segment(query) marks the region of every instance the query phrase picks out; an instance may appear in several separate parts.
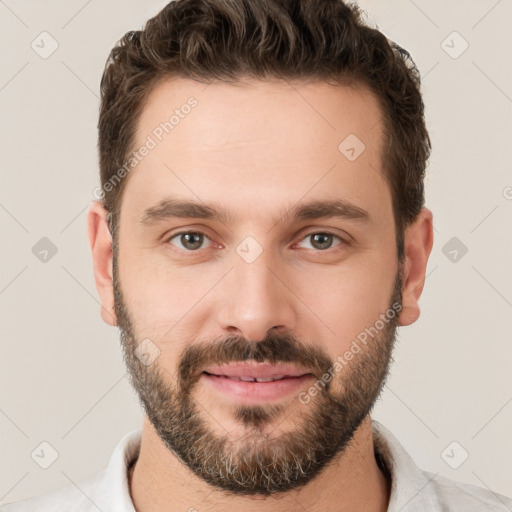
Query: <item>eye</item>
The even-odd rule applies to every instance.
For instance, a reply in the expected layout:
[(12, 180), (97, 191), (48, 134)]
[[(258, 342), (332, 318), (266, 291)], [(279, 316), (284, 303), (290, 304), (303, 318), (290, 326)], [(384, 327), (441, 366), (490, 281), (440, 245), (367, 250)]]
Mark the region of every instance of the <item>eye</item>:
[(310, 233), (303, 238), (302, 240), (312, 239), (312, 249), (323, 251), (332, 247), (333, 238), (337, 238), (339, 240), (344, 244), (344, 240), (336, 234), (328, 232), (313, 232), (315, 233)]
[(200, 249), (205, 239), (209, 239), (209, 237), (203, 233), (199, 232), (187, 231), (189, 232), (181, 232), (174, 235), (168, 239), (169, 244), (173, 239), (177, 238), (182, 245), (182, 247), (177, 248), (183, 249), (190, 252)]
[[(207, 240), (210, 241), (210, 238), (205, 234), (201, 232), (191, 231), (185, 231), (173, 235), (166, 241), (179, 248), (188, 252), (194, 252), (207, 247), (203, 247), (203, 243)], [(323, 231), (310, 233), (301, 240), (307, 240), (308, 238), (312, 240), (311, 246), (309, 249), (325, 251), (331, 248), (333, 243), (334, 238), (338, 239), (341, 243), (337, 245), (341, 245), (346, 242), (339, 236), (333, 233)], [(172, 242), (174, 239), (178, 240), (179, 246)]]

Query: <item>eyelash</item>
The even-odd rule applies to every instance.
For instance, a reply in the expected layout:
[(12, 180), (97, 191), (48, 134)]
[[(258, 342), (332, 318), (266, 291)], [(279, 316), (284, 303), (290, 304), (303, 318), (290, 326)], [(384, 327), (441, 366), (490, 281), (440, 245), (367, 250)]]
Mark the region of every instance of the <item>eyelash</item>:
[[(348, 242), (335, 233), (328, 231), (314, 231), (304, 235), (301, 239), (301, 241), (307, 238), (317, 234), (332, 236), (339, 239), (341, 243), (336, 246), (325, 249), (307, 249), (312, 250), (319, 252), (328, 252), (337, 248), (343, 245), (348, 245)], [(200, 231), (194, 231), (182, 231), (174, 234), (166, 238), (166, 242), (170, 244), (171, 240), (181, 235), (185, 234), (189, 234), (202, 235), (206, 238), (211, 241), (210, 237), (204, 233)], [(199, 253), (202, 249), (191, 250), (176, 248), (180, 251), (191, 253)]]

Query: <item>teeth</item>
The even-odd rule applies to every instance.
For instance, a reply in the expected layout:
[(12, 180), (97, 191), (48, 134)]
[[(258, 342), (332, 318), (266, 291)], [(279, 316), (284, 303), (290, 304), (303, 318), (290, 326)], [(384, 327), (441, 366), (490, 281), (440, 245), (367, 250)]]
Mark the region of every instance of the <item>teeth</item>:
[(286, 376), (274, 376), (276, 377), (263, 378), (243, 377), (226, 377), (234, 380), (238, 381), (251, 382), (270, 382), (283, 379)]

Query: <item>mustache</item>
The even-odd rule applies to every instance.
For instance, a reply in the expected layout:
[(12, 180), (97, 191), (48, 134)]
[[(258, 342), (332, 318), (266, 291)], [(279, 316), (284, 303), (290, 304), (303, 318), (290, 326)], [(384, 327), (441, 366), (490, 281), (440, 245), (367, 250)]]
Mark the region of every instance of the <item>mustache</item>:
[(261, 341), (252, 341), (240, 336), (235, 335), (219, 338), (211, 342), (201, 342), (188, 345), (182, 352), (177, 374), (180, 385), (183, 391), (189, 390), (199, 379), (202, 373), (207, 367), (249, 361), (261, 363), (266, 362), (272, 364), (283, 363), (294, 364), (308, 369), (318, 379), (332, 367), (334, 363), (328, 355), (319, 347), (297, 340), (293, 335), (286, 333), (282, 334), (270, 333)]

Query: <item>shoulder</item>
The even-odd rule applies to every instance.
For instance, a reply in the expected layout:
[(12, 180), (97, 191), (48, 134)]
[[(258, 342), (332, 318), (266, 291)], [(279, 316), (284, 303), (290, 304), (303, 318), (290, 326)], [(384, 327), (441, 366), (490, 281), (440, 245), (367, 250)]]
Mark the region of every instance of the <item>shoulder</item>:
[(388, 512), (414, 512), (419, 511), (454, 512), (484, 512), (488, 511), (505, 512), (512, 512), (512, 499), (497, 493), (490, 489), (456, 481), (436, 473), (424, 470), (417, 466), (415, 462), (393, 434), (388, 429), (374, 419), (372, 424), (375, 452), (385, 468), (391, 480), (390, 502)]
[(440, 475), (435, 476), (432, 472), (424, 471), (434, 488), (443, 512), (469, 512), (476, 511), (480, 512), (489, 511), (510, 512), (512, 509), (512, 499), (488, 489), (470, 484), (455, 481)]
[(141, 429), (136, 429), (127, 434), (119, 441), (112, 454), (107, 468), (88, 477), (58, 490), (39, 496), (12, 503), (0, 504), (0, 512), (87, 512), (110, 511), (113, 505), (120, 510), (135, 512), (131, 499), (127, 477), (127, 470), (132, 461), (138, 456), (141, 440)]
[(104, 481), (105, 469), (75, 484), (72, 484), (63, 488), (43, 495), (30, 498), (17, 502), (0, 505), (0, 512), (90, 512), (107, 509), (103, 506), (105, 502)]

